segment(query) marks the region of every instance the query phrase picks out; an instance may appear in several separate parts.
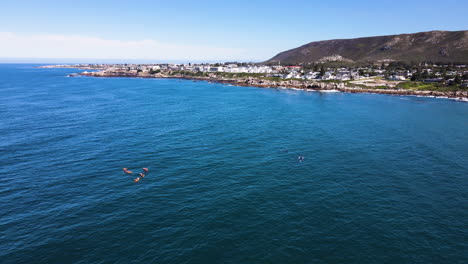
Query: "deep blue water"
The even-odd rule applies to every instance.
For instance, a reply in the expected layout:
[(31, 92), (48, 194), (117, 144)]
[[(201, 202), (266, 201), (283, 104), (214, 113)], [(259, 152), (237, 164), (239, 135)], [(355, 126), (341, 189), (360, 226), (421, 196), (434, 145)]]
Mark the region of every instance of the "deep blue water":
[[(38, 69), (31, 65), (0, 65), (0, 263), (468, 263), (468, 103), (440, 99), (364, 94), (321, 93), (233, 86), (181, 80), (65, 77), (75, 69)], [(139, 173), (142, 167), (149, 167), (151, 173), (137, 184), (120, 170), (125, 167)], [(304, 162), (297, 162), (299, 154), (305, 157)]]

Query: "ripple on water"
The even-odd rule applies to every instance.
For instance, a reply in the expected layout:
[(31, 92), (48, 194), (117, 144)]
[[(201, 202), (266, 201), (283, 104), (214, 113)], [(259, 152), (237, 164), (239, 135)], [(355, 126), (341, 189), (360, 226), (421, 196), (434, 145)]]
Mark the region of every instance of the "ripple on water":
[[(190, 81), (113, 78), (63, 78), (77, 70), (57, 69), (35, 69), (0, 64), (0, 90), (3, 99), (0, 108), (0, 174), (0, 196), (4, 202), (0, 208), (0, 256), (5, 263), (125, 263), (134, 262), (187, 263), (383, 263), (462, 263), (467, 257), (468, 182), (466, 178), (468, 154), (468, 105), (445, 100), (365, 94), (323, 93), (241, 87)], [(144, 167), (150, 167), (150, 173), (136, 185), (132, 181), (135, 176), (123, 175), (121, 167), (127, 167), (137, 173)], [(304, 162), (298, 162), (297, 156), (305, 156)]]

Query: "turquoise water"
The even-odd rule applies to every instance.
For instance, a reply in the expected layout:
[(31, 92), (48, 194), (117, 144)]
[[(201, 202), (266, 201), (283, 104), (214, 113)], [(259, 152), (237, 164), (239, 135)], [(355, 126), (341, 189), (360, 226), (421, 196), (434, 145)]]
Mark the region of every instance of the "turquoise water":
[[(153, 79), (66, 77), (74, 69), (37, 69), (32, 65), (0, 65), (0, 175), (0, 258), (2, 263), (467, 263), (468, 257), (468, 103), (439, 99), (366, 94), (322, 93), (231, 86), (201, 82)], [(139, 173), (142, 167), (148, 167), (151, 173), (137, 184), (120, 170), (125, 167)], [(305, 156), (304, 162), (298, 162), (297, 156)]]

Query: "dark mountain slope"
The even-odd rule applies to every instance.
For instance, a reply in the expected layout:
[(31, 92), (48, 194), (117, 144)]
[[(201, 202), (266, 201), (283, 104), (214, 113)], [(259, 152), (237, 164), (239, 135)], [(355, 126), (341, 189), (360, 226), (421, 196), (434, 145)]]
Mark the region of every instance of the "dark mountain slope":
[(350, 39), (341, 39), (312, 42), (297, 48), (282, 52), (270, 59), (265, 63), (278, 63), (279, 61), (283, 64), (290, 63), (295, 64), (328, 61), (347, 60), (357, 62), (377, 62), (387, 60), (395, 61), (418, 62), (424, 61), (443, 62), (451, 62), (468, 63), (468, 31), (431, 31), (412, 34), (407, 34)]

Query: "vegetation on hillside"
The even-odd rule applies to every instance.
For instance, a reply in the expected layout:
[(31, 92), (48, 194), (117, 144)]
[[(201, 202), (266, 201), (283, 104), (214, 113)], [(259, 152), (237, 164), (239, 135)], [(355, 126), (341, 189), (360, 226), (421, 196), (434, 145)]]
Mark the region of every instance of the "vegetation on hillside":
[(411, 34), (407, 34), (371, 37), (352, 39), (343, 39), (312, 42), (297, 48), (282, 52), (265, 62), (271, 64), (301, 64), (321, 61), (325, 58), (330, 58), (336, 60), (332, 63), (348, 64), (350, 60), (356, 63), (368, 62), (391, 61), (419, 62), (424, 61), (456, 62), (461, 63), (468, 63), (468, 31), (433, 31)]

